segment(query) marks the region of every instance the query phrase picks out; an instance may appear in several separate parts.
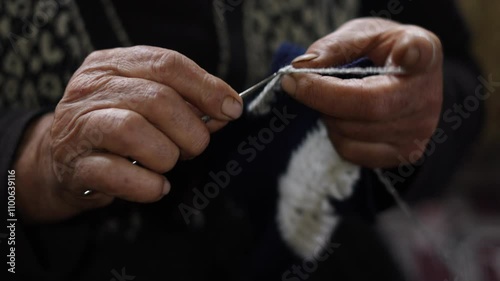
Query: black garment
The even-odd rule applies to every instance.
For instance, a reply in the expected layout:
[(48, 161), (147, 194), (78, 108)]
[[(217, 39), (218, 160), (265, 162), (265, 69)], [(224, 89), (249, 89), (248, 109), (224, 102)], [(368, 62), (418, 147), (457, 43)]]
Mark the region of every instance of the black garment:
[(215, 73), (219, 56), (217, 42), (217, 36), (214, 24), (212, 13), (208, 12), (212, 10), (212, 5), (210, 1), (196, 0), (198, 1), (175, 2), (171, 3), (166, 7), (164, 1), (146, 1), (140, 4), (136, 1), (124, 1), (114, 0), (115, 6), (125, 28), (130, 36), (130, 39), (134, 45), (146, 45), (159, 46), (174, 50), (179, 50), (185, 55), (194, 61), (210, 73)]
[[(238, 153), (237, 146), (250, 135), (254, 135), (269, 123), (271, 116), (256, 119), (245, 116), (213, 136), (211, 144), (206, 153), (194, 161), (182, 163), (167, 175), (173, 184), (172, 193), (159, 203), (142, 205), (119, 201), (108, 208), (92, 211), (61, 224), (17, 229), (18, 256), (18, 280), (110, 280), (115, 277), (112, 272), (122, 273), (122, 269), (137, 280), (156, 280), (163, 278), (178, 280), (281, 280), (283, 274), (295, 264), (302, 265), (302, 260), (296, 257), (283, 241), (276, 228), (275, 218), (277, 194), (277, 176), (287, 164), (291, 151), (303, 138), (305, 133), (315, 122), (318, 115), (283, 95), (278, 102), (277, 108), (287, 107), (290, 113), (301, 113), (299, 117), (252, 162), (242, 166), (242, 171), (218, 197), (213, 199), (194, 224), (186, 225), (178, 209), (179, 203), (193, 201), (192, 188), (201, 186), (208, 181), (208, 171), (220, 171), (228, 161), (235, 159), (244, 164), (244, 157)], [(322, 262), (308, 280), (402, 280), (372, 225), (376, 213), (392, 205), (392, 200), (377, 182), (372, 171), (364, 169), (355, 196), (340, 205), (344, 218), (331, 241), (340, 245), (326, 261)], [(218, 59), (217, 41), (213, 40), (215, 28), (207, 15), (212, 13), (209, 1), (169, 2), (167, 11), (158, 1), (144, 0), (139, 3), (132, 1), (113, 1), (126, 9), (117, 8), (134, 44), (149, 44), (172, 48), (184, 53), (209, 70), (214, 70)], [(468, 52), (468, 38), (453, 1), (429, 2), (403, 2), (404, 10), (393, 18), (400, 21), (420, 25), (438, 34), (443, 42), (445, 52), (443, 109), (449, 109), (454, 104), (462, 104), (465, 97), (475, 94), (478, 72)], [(480, 127), (481, 110), (472, 113), (457, 130), (452, 129), (450, 124), (441, 119), (440, 125), (449, 137), (446, 143), (437, 147), (435, 152), (416, 173), (397, 188), (406, 192), (407, 199), (417, 199), (436, 194), (451, 176), (463, 153), (478, 134)], [(16, 149), (26, 125), (40, 114), (39, 110), (16, 111), (8, 109), (0, 112), (0, 143), (3, 149), (0, 166), (3, 177), (12, 165)], [(120, 46), (97, 0), (82, 0), (79, 7), (96, 49)], [(387, 9), (385, 1), (362, 1), (362, 15), (369, 15)], [(232, 12), (227, 14), (230, 28), (240, 27), (238, 20), (241, 12), (239, 6)], [(134, 227), (138, 214), (141, 218), (139, 230)], [(242, 79), (232, 78), (232, 85), (241, 84)], [(231, 75), (240, 76), (245, 75), (234, 68)], [(153, 7), (149, 15), (145, 7)]]

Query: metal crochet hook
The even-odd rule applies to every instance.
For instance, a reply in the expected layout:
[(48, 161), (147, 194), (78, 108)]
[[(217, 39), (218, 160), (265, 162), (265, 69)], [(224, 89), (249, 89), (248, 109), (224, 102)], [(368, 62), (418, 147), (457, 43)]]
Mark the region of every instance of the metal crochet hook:
[[(240, 97), (244, 98), (250, 94), (261, 88), (263, 86), (270, 82), (270, 81), (278, 75), (278, 72), (273, 73), (273, 74), (254, 85), (244, 91), (240, 93), (239, 94)], [(205, 123), (209, 122), (211, 119), (211, 117), (207, 115), (204, 116), (200, 119)]]

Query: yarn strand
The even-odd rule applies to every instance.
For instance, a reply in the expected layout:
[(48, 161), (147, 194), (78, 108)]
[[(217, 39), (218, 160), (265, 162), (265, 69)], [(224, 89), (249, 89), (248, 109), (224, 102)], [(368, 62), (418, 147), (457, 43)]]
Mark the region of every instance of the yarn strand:
[(343, 75), (347, 74), (354, 75), (371, 75), (375, 74), (384, 75), (391, 75), (404, 74), (403, 68), (394, 66), (376, 67), (364, 67), (342, 68), (331, 67), (329, 68), (294, 68), (291, 64), (278, 70), (275, 78), (270, 81), (253, 101), (249, 104), (248, 109), (251, 112), (257, 115), (264, 115), (271, 111), (271, 104), (274, 99), (274, 96), (282, 78), (285, 74), (300, 73), (307, 73), (325, 75)]

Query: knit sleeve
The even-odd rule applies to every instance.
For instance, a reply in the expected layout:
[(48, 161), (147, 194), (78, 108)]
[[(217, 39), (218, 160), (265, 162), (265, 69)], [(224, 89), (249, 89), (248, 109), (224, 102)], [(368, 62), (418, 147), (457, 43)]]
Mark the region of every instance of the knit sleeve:
[[(13, 167), (18, 147), (22, 140), (25, 131), (34, 120), (52, 109), (44, 109), (32, 110), (21, 109), (17, 110), (10, 110), (0, 113), (0, 146), (2, 150), (0, 154), (0, 170), (5, 183), (1, 187), (0, 197), (2, 209), (2, 227), (0, 231), (0, 253), (7, 253), (2, 255), (4, 273), (11, 268), (10, 280), (46, 280), (47, 275), (53, 280), (65, 280), (77, 266), (87, 245), (90, 228), (89, 219), (84, 215), (62, 223), (51, 225), (29, 226), (24, 223), (18, 211), (19, 207), (15, 203), (15, 189), (13, 188), (8, 189), (9, 186), (19, 189), (23, 187), (15, 185), (20, 176), (27, 176), (15, 174)], [(12, 184), (8, 185), (9, 179)]]
[(7, 265), (7, 268), (1, 267), (6, 273), (9, 268), (11, 277), (15, 277), (18, 272), (19, 257), (26, 256), (23, 250), (21, 249), (26, 242), (24, 232), (21, 227), (22, 223), (18, 215), (15, 197), (16, 185), (16, 175), (13, 166), (17, 149), (21, 141), (25, 129), (29, 126), (30, 122), (45, 112), (44, 110), (20, 110), (8, 110), (0, 113), (0, 145), (1, 149), (0, 158), (0, 171), (3, 183), (1, 187), (0, 198), (2, 209), (1, 213), (2, 227), (0, 231), (0, 241), (1, 253), (8, 253), (2, 256), (3, 261), (2, 264)]
[[(17, 149), (25, 130), (29, 126), (30, 122), (46, 112), (46, 110), (36, 110), (20, 109), (18, 110), (8, 110), (0, 113), (0, 146), (2, 149), (0, 156), (0, 170), (3, 176), (3, 180), (7, 178), (8, 171), (11, 170)], [(6, 190), (3, 190), (0, 198), (5, 204), (7, 199)], [(6, 206), (4, 203), (2, 206)]]

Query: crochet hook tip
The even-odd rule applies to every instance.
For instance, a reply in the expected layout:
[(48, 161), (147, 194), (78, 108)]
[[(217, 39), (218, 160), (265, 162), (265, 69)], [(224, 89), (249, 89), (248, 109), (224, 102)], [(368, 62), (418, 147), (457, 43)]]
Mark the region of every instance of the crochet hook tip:
[[(252, 86), (239, 94), (240, 97), (245, 98), (245, 97), (259, 89), (270, 81), (278, 75), (278, 72), (276, 72), (271, 75), (263, 80)], [(207, 115), (206, 115), (201, 118), (202, 122), (207, 123), (211, 120), (211, 117)]]
[(254, 85), (244, 91), (240, 93), (239, 92), (239, 96), (243, 98), (251, 93), (255, 92), (256, 90), (260, 88), (267, 83), (277, 76), (278, 72), (276, 72), (274, 73), (268, 77)]

